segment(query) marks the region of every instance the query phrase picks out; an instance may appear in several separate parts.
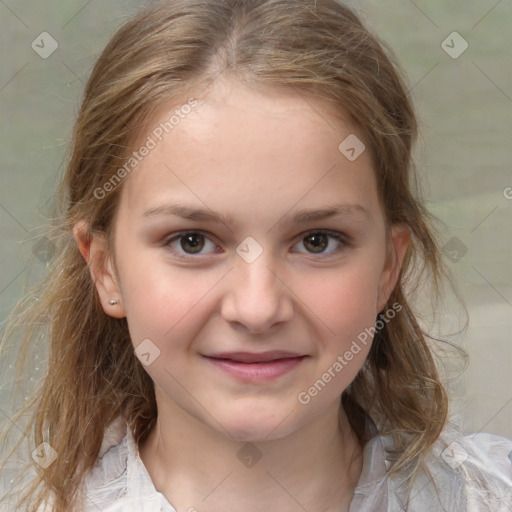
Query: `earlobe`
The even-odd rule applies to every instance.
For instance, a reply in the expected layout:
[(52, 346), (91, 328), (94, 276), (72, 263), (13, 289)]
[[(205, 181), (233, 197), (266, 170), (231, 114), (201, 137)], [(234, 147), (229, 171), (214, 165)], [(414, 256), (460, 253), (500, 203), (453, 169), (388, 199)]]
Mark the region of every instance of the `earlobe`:
[(87, 221), (80, 221), (73, 227), (73, 234), (79, 250), (89, 267), (92, 279), (96, 287), (104, 312), (110, 316), (117, 318), (122, 318), (126, 316), (122, 302), (121, 293), (117, 278), (112, 264), (111, 257), (109, 253), (105, 236), (98, 234), (91, 234)]
[(390, 296), (397, 284), (406, 252), (410, 242), (411, 234), (409, 226), (405, 224), (394, 224), (391, 228), (390, 238), (388, 248), (386, 262), (381, 278), (378, 295), (378, 311), (380, 312), (385, 306)]

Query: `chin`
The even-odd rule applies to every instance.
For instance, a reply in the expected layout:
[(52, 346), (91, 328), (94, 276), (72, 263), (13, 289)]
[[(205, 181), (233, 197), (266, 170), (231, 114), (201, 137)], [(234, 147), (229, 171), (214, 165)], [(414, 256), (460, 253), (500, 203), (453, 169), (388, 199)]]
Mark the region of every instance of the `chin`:
[(228, 420), (220, 422), (226, 430), (219, 430), (230, 439), (242, 442), (260, 442), (274, 440), (286, 437), (296, 431), (298, 427), (288, 421), (285, 415), (274, 416), (270, 418), (264, 419), (259, 414), (246, 414), (237, 421), (230, 421)]

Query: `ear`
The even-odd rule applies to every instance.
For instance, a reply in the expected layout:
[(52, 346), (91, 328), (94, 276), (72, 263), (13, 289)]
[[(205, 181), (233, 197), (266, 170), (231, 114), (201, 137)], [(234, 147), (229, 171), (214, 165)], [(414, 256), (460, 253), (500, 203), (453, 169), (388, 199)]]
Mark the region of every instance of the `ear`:
[(405, 224), (393, 224), (390, 231), (388, 235), (388, 245), (385, 264), (383, 269), (379, 286), (377, 303), (379, 313), (383, 310), (398, 281), (404, 257), (409, 244), (411, 235), (409, 226)]
[[(78, 246), (79, 250), (89, 267), (93, 281), (95, 285), (104, 311), (110, 316), (117, 318), (124, 318), (126, 315), (122, 302), (121, 291), (115, 274), (111, 256), (108, 251), (106, 238), (102, 235), (90, 233), (87, 221), (80, 221), (73, 227), (73, 234)], [(110, 304), (111, 299), (118, 301), (116, 304)]]

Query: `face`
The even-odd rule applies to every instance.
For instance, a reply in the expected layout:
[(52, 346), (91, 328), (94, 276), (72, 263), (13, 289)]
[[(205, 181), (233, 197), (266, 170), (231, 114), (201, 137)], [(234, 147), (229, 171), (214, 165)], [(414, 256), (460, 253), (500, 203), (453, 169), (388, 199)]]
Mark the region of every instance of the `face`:
[[(232, 83), (218, 83), (213, 91), (175, 125), (125, 179), (115, 220), (114, 257), (94, 277), (105, 312), (113, 316), (126, 316), (133, 345), (156, 387), (160, 411), (167, 407), (237, 440), (275, 439), (295, 432), (338, 403), (342, 392), (356, 376), (370, 351), (371, 336), (363, 344), (358, 336), (374, 324), (395, 284), (408, 239), (408, 231), (395, 225), (388, 231), (379, 199), (369, 150), (351, 162), (337, 147), (350, 134), (364, 138), (350, 123), (329, 116), (327, 105), (290, 93), (261, 89), (257, 91)], [(168, 120), (176, 106), (161, 110), (151, 125), (155, 127)], [(105, 248), (102, 239), (92, 240), (89, 257)], [(119, 298), (119, 305), (109, 305), (111, 298)]]

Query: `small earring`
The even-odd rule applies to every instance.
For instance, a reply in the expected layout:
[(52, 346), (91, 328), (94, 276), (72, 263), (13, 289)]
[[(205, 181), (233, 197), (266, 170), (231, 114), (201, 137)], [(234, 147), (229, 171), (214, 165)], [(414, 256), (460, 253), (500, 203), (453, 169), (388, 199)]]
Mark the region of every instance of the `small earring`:
[(116, 305), (120, 302), (116, 299), (111, 299), (109, 302), (110, 305)]

